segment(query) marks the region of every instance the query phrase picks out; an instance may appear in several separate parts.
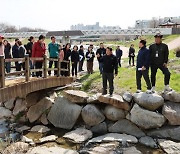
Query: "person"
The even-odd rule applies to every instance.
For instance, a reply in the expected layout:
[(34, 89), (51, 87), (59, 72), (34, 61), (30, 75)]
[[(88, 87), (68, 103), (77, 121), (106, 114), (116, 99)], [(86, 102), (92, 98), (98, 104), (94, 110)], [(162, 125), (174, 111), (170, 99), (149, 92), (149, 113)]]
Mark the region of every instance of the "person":
[(4, 46), (3, 41), (4, 37), (2, 36), (0, 36), (0, 56), (4, 56)]
[(93, 72), (93, 65), (95, 54), (93, 51), (91, 45), (90, 47), (89, 45), (88, 50), (86, 53), (87, 65), (87, 70), (88, 74), (92, 74)]
[(155, 38), (155, 43), (153, 44), (149, 47), (151, 60), (151, 75), (152, 91), (155, 92), (156, 80), (156, 74), (158, 69), (160, 69), (164, 75), (164, 84), (165, 86), (164, 91), (170, 91), (172, 90), (169, 85), (170, 77), (171, 74), (170, 73), (167, 66), (169, 53), (169, 50), (167, 45), (163, 43), (162, 42), (163, 35), (162, 35), (159, 33), (154, 36)]
[[(11, 59), (12, 58), (11, 53), (11, 47), (10, 43), (6, 40), (4, 40), (3, 44), (4, 42), (4, 51), (5, 59)], [(11, 62), (5, 62), (5, 65), (6, 73), (10, 73), (11, 69)]]
[[(71, 48), (70, 42), (69, 44), (68, 42), (65, 46), (64, 50), (63, 48), (64, 52), (64, 59), (63, 60), (71, 62), (70, 61), (71, 51), (70, 47)], [(61, 65), (61, 66), (63, 69), (67, 69), (68, 68), (68, 64), (66, 62), (62, 62)], [(64, 76), (69, 76), (70, 75), (69, 72), (65, 71), (61, 71), (61, 75)]]
[[(18, 43), (19, 39), (17, 37), (15, 40), (15, 43), (13, 47), (12, 48), (12, 52), (13, 58), (19, 58), (19, 47)], [(15, 63), (16, 71), (20, 71), (20, 66), (17, 60)]]
[(102, 58), (103, 66), (103, 72), (102, 76), (103, 84), (103, 93), (101, 94), (106, 95), (107, 93), (107, 80), (109, 83), (109, 92), (111, 98), (112, 95), (114, 90), (114, 86), (113, 82), (114, 78), (114, 72), (116, 77), (118, 73), (118, 65), (117, 58), (112, 52), (112, 48), (108, 47), (106, 49), (106, 56), (105, 54)]
[[(19, 53), (18, 58), (24, 58), (25, 56), (26, 51), (24, 46), (23, 46), (21, 41), (19, 39), (18, 43), (19, 49)], [(18, 60), (19, 66), (19, 71), (21, 71), (21, 67), (24, 71), (25, 69), (25, 62), (19, 61)]]
[(130, 48), (129, 49), (129, 66), (131, 66), (131, 59), (132, 61), (132, 66), (136, 66), (134, 64), (135, 53), (134, 44), (131, 44)]
[(120, 48), (120, 46), (117, 46), (116, 52), (116, 56), (118, 61), (119, 66), (121, 67), (121, 59), (123, 52)]
[[(44, 41), (45, 40), (45, 36), (44, 35), (40, 35), (38, 41), (33, 44), (32, 53), (32, 57), (44, 57), (46, 49)], [(37, 61), (33, 62), (35, 63), (35, 69), (42, 69), (42, 67), (43, 61), (39, 60), (41, 61)], [(37, 73), (36, 71), (36, 77), (42, 77), (42, 71), (38, 71)]]
[[(30, 41), (26, 44), (28, 45), (25, 45), (26, 50), (26, 54), (28, 54), (31, 59), (32, 55), (32, 48), (35, 41), (34, 37), (33, 36), (29, 36), (31, 37), (27, 40)], [(33, 66), (32, 60), (29, 61), (30, 67), (30, 69), (34, 69), (34, 64)], [(33, 78), (35, 75), (33, 71), (32, 74)]]
[(151, 94), (151, 83), (149, 77), (149, 71), (150, 59), (150, 55), (149, 51), (146, 47), (146, 42), (145, 40), (141, 40), (139, 43), (139, 47), (140, 49), (138, 53), (137, 59), (136, 74), (136, 81), (137, 89), (137, 93), (140, 93), (141, 91), (141, 81), (142, 75), (146, 83), (147, 87), (147, 93)]
[[(56, 38), (53, 36), (51, 36), (51, 40), (52, 42), (48, 44), (48, 49), (50, 57), (51, 58), (57, 59), (59, 56), (60, 45), (57, 43), (56, 42)], [(53, 61), (49, 61), (49, 68), (52, 68), (53, 62)], [(55, 69), (56, 67), (57, 69), (57, 66), (58, 62), (56, 61), (54, 61)], [(48, 71), (49, 77), (51, 75), (51, 71)], [(57, 71), (54, 71), (54, 75), (57, 75)]]
[(99, 70), (101, 75), (103, 71), (103, 69), (102, 71), (103, 67), (102, 65), (103, 65), (102, 61), (102, 57), (106, 54), (106, 49), (104, 47), (103, 43), (100, 43), (100, 47), (101, 48), (97, 49), (96, 56), (97, 54), (97, 58), (99, 65)]
[(83, 45), (81, 45), (79, 51), (79, 72), (84, 71), (83, 69), (83, 65), (85, 58), (84, 52), (84, 48)]
[(72, 75), (73, 77), (75, 73), (75, 77), (77, 77), (77, 67), (79, 60), (78, 46), (75, 45), (73, 48), (73, 50), (71, 54), (71, 58), (72, 68)]

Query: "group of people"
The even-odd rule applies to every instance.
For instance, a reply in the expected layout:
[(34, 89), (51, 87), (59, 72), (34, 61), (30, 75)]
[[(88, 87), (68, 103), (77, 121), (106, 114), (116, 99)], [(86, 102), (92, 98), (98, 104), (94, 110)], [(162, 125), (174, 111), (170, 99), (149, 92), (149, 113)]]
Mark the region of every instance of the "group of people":
[[(94, 59), (96, 56), (99, 64), (99, 71), (102, 76), (103, 84), (103, 95), (107, 94), (107, 82), (109, 82), (109, 94), (112, 95), (114, 90), (113, 79), (114, 81), (114, 75), (118, 75), (118, 64), (121, 68), (121, 59), (123, 52), (120, 48), (120, 46), (117, 46), (116, 55), (113, 54), (113, 50), (109, 47), (105, 48), (102, 42), (96, 52), (94, 52), (93, 45), (89, 45), (86, 53), (82, 44), (79, 49), (77, 45), (73, 46), (72, 51), (70, 43), (68, 43), (64, 46), (59, 45), (56, 41), (56, 37), (52, 36), (51, 41), (48, 46), (49, 57), (54, 59), (59, 58), (61, 62), (61, 69), (62, 67), (61, 76), (70, 76), (69, 72), (62, 69), (68, 69), (68, 65), (66, 61), (71, 62), (72, 70), (72, 76), (77, 76), (77, 71), (82, 72), (85, 59), (87, 62), (87, 70), (88, 74), (93, 74), (93, 67)], [(155, 92), (156, 76), (157, 70), (159, 69), (163, 72), (164, 76), (165, 91), (169, 91), (173, 90), (169, 87), (170, 73), (167, 67), (169, 51), (166, 44), (162, 43), (162, 39), (163, 35), (159, 34), (155, 34), (155, 43), (150, 46), (148, 50), (146, 47), (146, 41), (142, 39), (139, 43), (139, 47), (140, 49), (137, 56), (136, 72), (136, 76), (137, 92), (141, 92), (141, 80), (142, 76), (143, 76), (147, 86), (147, 93)], [(46, 46), (44, 42), (46, 36), (40, 35), (36, 43), (33, 35), (28, 39), (29, 41), (24, 47), (19, 39), (15, 39), (15, 43), (12, 48), (12, 56), (11, 53), (11, 44), (0, 35), (0, 55), (4, 55), (5, 59), (16, 58), (24, 58), (25, 54), (29, 54), (29, 57), (43, 57), (46, 53)], [(135, 66), (134, 62), (135, 52), (134, 45), (132, 44), (129, 50), (129, 66), (132, 60), (132, 66)], [(30, 68), (41, 69), (43, 65), (43, 61), (39, 60), (35, 61), (30, 60)], [(24, 62), (18, 61), (15, 63), (16, 71), (19, 71), (25, 67)], [(6, 61), (5, 65), (7, 74), (11, 69), (11, 63)], [(54, 62), (54, 67), (57, 68), (57, 61), (53, 61), (49, 60), (49, 68), (52, 68)], [(37, 74), (32, 73), (32, 76), (42, 77), (42, 70), (35, 73)], [(150, 81), (149, 74), (149, 68), (151, 68), (151, 79)], [(53, 75), (57, 75), (57, 71), (55, 70)], [(51, 75), (51, 71), (48, 71), (48, 74)]]

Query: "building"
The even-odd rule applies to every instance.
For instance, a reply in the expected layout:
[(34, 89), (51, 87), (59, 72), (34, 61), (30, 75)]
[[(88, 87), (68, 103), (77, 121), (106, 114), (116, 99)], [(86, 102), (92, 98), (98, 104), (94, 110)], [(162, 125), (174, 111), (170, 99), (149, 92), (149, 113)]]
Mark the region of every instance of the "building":
[(101, 27), (99, 23), (100, 22), (96, 22), (96, 24), (92, 25), (85, 25), (81, 24), (73, 25), (70, 27), (70, 30), (108, 30), (121, 29), (119, 26), (105, 26)]

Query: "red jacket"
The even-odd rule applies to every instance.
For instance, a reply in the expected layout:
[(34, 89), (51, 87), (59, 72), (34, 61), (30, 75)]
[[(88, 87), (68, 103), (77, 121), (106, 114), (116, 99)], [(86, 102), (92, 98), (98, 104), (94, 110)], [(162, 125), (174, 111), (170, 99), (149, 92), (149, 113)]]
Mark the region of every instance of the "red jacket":
[(40, 42), (38, 41), (33, 44), (32, 53), (32, 57), (43, 57), (45, 54), (46, 49), (45, 44), (45, 43), (40, 44)]

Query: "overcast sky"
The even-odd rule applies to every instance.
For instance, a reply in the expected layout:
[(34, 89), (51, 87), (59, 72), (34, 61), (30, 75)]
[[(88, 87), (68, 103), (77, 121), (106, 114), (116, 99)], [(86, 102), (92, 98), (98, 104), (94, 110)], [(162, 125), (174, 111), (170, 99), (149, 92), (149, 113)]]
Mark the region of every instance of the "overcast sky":
[(100, 22), (100, 26), (107, 25), (112, 26), (118, 25), (122, 28), (126, 28), (129, 26), (134, 26), (135, 20), (142, 19), (150, 19), (154, 17), (180, 16), (180, 0), (0, 0), (1, 5), (0, 22), (5, 22), (20, 27), (26, 26), (34, 28), (42, 28), (48, 30), (68, 30), (72, 24), (76, 24), (80, 23), (87, 24), (95, 24), (96, 21)]

